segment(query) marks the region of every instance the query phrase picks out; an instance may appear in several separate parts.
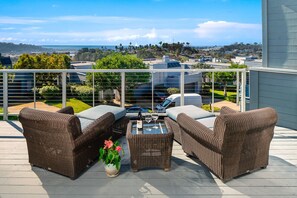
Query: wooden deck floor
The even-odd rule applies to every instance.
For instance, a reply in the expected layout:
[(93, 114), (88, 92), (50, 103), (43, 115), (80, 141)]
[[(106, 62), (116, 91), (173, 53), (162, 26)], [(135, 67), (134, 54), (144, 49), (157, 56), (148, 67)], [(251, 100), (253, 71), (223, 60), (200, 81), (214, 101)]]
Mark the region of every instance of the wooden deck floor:
[(97, 163), (80, 177), (74, 181), (62, 176), (29, 165), (25, 140), (22, 135), (19, 122), (0, 122), (0, 198), (13, 197), (31, 198), (38, 197), (67, 197), (71, 198), (82, 197), (297, 197), (297, 131), (276, 127), (275, 136), (271, 145), (270, 159), (270, 163), (267, 169), (261, 170), (235, 179), (224, 184), (196, 161), (185, 156), (180, 146), (175, 143), (174, 145), (172, 161), (172, 170), (168, 172), (156, 169), (143, 170), (135, 173), (130, 170), (128, 158), (130, 153), (126, 153), (126, 159), (124, 159), (120, 175), (116, 178), (106, 178), (103, 166)]

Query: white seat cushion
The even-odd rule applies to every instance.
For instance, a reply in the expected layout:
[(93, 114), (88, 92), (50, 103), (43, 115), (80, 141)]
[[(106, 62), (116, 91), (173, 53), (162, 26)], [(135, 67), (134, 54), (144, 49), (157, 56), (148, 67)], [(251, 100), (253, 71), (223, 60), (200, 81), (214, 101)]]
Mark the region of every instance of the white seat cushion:
[(187, 106), (182, 106), (170, 108), (166, 110), (167, 116), (176, 121), (178, 114), (183, 113), (187, 114), (190, 117), (196, 120), (197, 119), (199, 119), (209, 117), (214, 117), (214, 114), (193, 105), (185, 105)]
[(208, 118), (197, 119), (196, 121), (200, 122), (202, 124), (208, 128), (210, 128), (212, 130), (214, 126), (214, 124), (216, 117), (206, 117)]
[(81, 129), (83, 130), (90, 124), (105, 114), (109, 112), (113, 113), (116, 121), (120, 119), (126, 115), (126, 109), (124, 108), (106, 105), (98, 105), (100, 106), (93, 107), (81, 112), (77, 114), (76, 114), (80, 121), (81, 125)]
[(78, 117), (80, 117), (88, 119), (92, 119), (94, 120), (100, 117), (108, 112), (110, 112), (114, 114), (115, 118), (115, 120), (118, 120), (126, 115), (126, 109), (124, 108), (114, 106), (104, 105), (100, 105), (88, 109), (77, 114)]

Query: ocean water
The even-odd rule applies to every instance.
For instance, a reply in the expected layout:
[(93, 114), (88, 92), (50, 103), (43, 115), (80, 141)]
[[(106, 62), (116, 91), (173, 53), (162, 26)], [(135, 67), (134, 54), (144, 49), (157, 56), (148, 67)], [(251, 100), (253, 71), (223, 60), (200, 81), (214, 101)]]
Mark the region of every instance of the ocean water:
[(54, 50), (61, 51), (66, 51), (64, 50), (71, 51), (77, 51), (83, 48), (95, 49), (99, 48), (100, 49), (106, 49), (115, 50), (115, 46), (113, 45), (41, 45), (41, 47)]

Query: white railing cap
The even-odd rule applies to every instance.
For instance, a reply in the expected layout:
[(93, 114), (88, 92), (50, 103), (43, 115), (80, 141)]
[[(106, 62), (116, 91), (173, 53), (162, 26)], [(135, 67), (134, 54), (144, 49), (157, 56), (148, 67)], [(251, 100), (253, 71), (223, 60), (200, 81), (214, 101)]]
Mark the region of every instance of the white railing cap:
[(148, 73), (167, 72), (243, 72), (247, 70), (245, 69), (2, 69), (1, 71), (0, 69), (0, 73), (61, 73), (65, 72), (72, 73), (82, 72), (99, 73), (105, 73), (112, 72), (119, 73), (123, 72), (128, 73), (134, 72), (145, 73), (150, 72)]

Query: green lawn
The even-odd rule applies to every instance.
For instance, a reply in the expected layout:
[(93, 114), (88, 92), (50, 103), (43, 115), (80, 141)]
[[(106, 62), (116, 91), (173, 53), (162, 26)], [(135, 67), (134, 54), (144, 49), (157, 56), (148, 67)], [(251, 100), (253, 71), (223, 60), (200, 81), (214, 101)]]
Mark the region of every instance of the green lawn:
[[(207, 111), (211, 112), (213, 110), (209, 107), (212, 107), (208, 104), (204, 104), (203, 106), (202, 104), (202, 109), (206, 110)], [(220, 112), (220, 108), (216, 107), (214, 107), (214, 112)]]
[[(224, 95), (224, 91), (216, 90), (214, 90), (214, 97), (217, 98), (226, 100), (232, 102), (236, 102), (236, 92), (232, 92), (228, 91), (227, 93), (227, 97), (225, 99)], [(210, 90), (210, 93), (212, 93), (212, 90)]]
[(3, 113), (3, 108), (0, 108), (0, 113)]
[[(78, 113), (87, 109), (91, 108), (91, 106), (85, 103), (80, 100), (73, 98), (69, 99), (67, 99), (66, 106), (72, 106), (74, 110), (75, 113)], [(57, 103), (47, 102), (45, 101), (46, 104), (60, 108), (62, 108), (62, 103)]]

